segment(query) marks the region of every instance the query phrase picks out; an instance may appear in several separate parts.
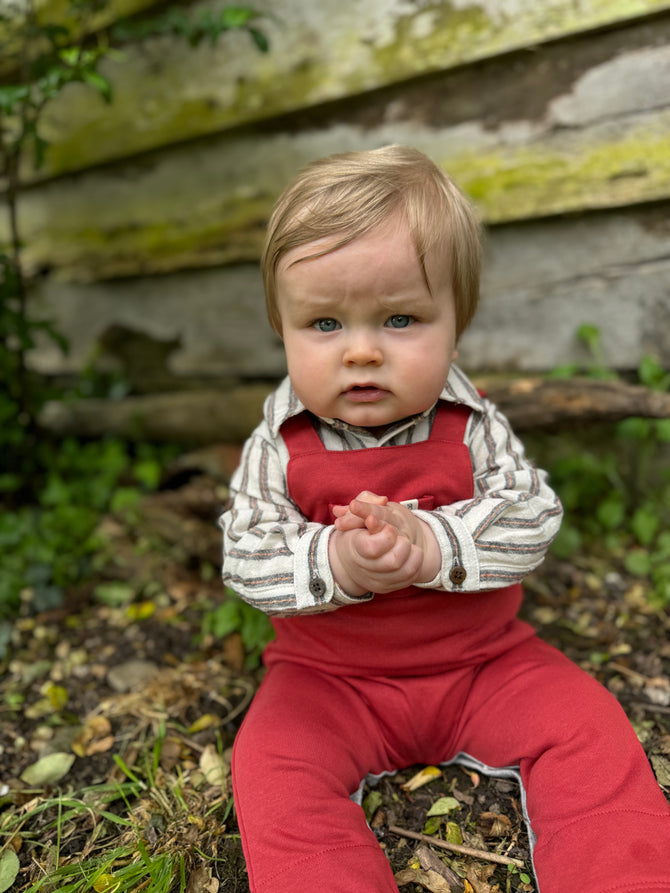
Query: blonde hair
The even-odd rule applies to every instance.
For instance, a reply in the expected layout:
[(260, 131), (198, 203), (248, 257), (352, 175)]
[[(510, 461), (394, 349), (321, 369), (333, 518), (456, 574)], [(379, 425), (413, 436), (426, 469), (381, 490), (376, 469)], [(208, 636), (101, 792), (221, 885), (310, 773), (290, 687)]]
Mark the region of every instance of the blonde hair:
[(391, 215), (399, 211), (405, 214), (428, 288), (432, 290), (426, 271), (426, 257), (432, 252), (441, 259), (445, 274), (450, 274), (455, 303), (457, 339), (473, 318), (478, 303), (481, 254), (480, 226), (472, 206), (446, 173), (418, 150), (402, 146), (389, 146), (377, 150), (350, 152), (333, 155), (314, 161), (301, 171), (279, 197), (269, 221), (261, 261), (268, 316), (273, 329), (281, 335), (282, 327), (277, 302), (276, 285), (278, 264), (283, 255), (297, 247), (325, 237), (335, 237), (336, 241), (322, 253), (328, 253), (348, 243), (386, 221)]

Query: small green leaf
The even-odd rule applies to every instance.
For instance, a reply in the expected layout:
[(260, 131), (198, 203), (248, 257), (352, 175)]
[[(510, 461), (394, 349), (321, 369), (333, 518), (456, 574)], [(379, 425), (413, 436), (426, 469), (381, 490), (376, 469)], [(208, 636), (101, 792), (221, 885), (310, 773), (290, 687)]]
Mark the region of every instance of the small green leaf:
[(552, 545), (551, 550), (553, 554), (562, 559), (568, 559), (580, 549), (582, 544), (582, 537), (578, 529), (566, 521), (561, 528)]
[(622, 497), (617, 494), (613, 494), (604, 500), (597, 506), (596, 515), (600, 523), (607, 529), (612, 530), (621, 526), (625, 518), (625, 506)]
[(18, 858), (14, 851), (10, 848), (5, 850), (0, 857), (0, 893), (8, 890), (14, 883), (19, 871), (20, 866)]
[(442, 824), (441, 817), (437, 816), (433, 816), (435, 817), (428, 818), (425, 824), (423, 829), (423, 833), (429, 836), (436, 834), (439, 830)]
[(249, 26), (248, 30), (256, 46), (261, 52), (265, 53), (269, 52), (269, 43), (266, 37), (262, 32), (255, 28)]
[(247, 24), (250, 20), (258, 15), (254, 10), (244, 7), (237, 7), (231, 6), (223, 9), (221, 13), (221, 23), (226, 28), (240, 28)]
[(638, 576), (647, 576), (651, 570), (651, 562), (649, 554), (646, 550), (638, 549), (630, 552), (625, 556), (624, 563), (627, 571), (632, 574)]
[(20, 777), (27, 785), (40, 787), (52, 785), (61, 780), (69, 771), (75, 759), (75, 755), (62, 752), (57, 752), (43, 757), (26, 768)]
[(367, 821), (370, 822), (375, 813), (382, 804), (383, 800), (381, 793), (376, 790), (372, 790), (364, 799), (362, 805)]
[(111, 607), (120, 607), (130, 602), (135, 597), (135, 591), (131, 586), (125, 583), (117, 582), (110, 582), (97, 585), (93, 592), (95, 600)]
[(92, 87), (100, 93), (107, 102), (111, 102), (112, 97), (111, 90), (111, 86), (108, 80), (95, 71), (89, 70), (83, 72), (82, 76), (85, 83)]
[(458, 824), (454, 822), (448, 822), (446, 828), (446, 838), (447, 842), (458, 845), (463, 845), (463, 838), (461, 830)]
[(441, 797), (433, 804), (427, 814), (428, 817), (445, 815), (454, 810), (460, 808), (460, 802), (453, 797)]
[(660, 518), (657, 511), (651, 505), (643, 505), (635, 511), (631, 521), (631, 527), (640, 544), (644, 546), (649, 546), (654, 539), (658, 531), (660, 524)]

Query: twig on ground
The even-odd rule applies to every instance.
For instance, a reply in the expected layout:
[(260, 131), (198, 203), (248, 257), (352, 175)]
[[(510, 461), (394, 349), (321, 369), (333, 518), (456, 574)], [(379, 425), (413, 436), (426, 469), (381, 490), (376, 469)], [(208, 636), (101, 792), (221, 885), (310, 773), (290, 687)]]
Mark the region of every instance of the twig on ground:
[(607, 665), (607, 668), (627, 677), (636, 682), (655, 688), (659, 688), (665, 690), (670, 690), (670, 680), (664, 676), (649, 677), (639, 672), (617, 662), (610, 661)]
[(388, 825), (389, 832), (405, 837), (420, 841), (433, 846), (494, 863), (506, 865), (513, 865), (520, 868), (525, 867), (525, 863), (521, 860), (461, 845), (449, 843), (417, 832), (406, 830), (394, 825)]

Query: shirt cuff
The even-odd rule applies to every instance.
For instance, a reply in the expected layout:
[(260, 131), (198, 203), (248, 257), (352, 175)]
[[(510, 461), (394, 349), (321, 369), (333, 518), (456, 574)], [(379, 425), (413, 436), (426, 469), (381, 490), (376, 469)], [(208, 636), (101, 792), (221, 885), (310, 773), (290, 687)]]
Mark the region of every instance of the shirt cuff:
[(442, 558), (440, 570), (433, 580), (414, 584), (420, 589), (438, 589), (450, 592), (478, 591), (480, 587), (480, 569), (477, 551), (473, 538), (463, 521), (456, 516), (421, 510), (416, 510), (415, 514), (429, 526), (437, 540)]
[(299, 611), (327, 605), (333, 600), (335, 584), (328, 558), (328, 541), (334, 526), (314, 525), (298, 540), (294, 555), (294, 576), (296, 607)]

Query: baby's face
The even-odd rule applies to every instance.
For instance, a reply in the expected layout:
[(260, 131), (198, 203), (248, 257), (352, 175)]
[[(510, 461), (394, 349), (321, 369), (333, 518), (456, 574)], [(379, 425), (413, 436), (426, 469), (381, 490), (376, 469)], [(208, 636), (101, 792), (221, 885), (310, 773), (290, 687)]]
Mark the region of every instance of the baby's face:
[(280, 260), (277, 272), (277, 296), (289, 374), (295, 391), (307, 409), (319, 416), (340, 419), (355, 426), (377, 429), (430, 408), (437, 401), (456, 353), (454, 300), (450, 284), (445, 282), (430, 292), (425, 280), (406, 221), (400, 216), (332, 252), (307, 260), (336, 240), (320, 240), (293, 249)]

